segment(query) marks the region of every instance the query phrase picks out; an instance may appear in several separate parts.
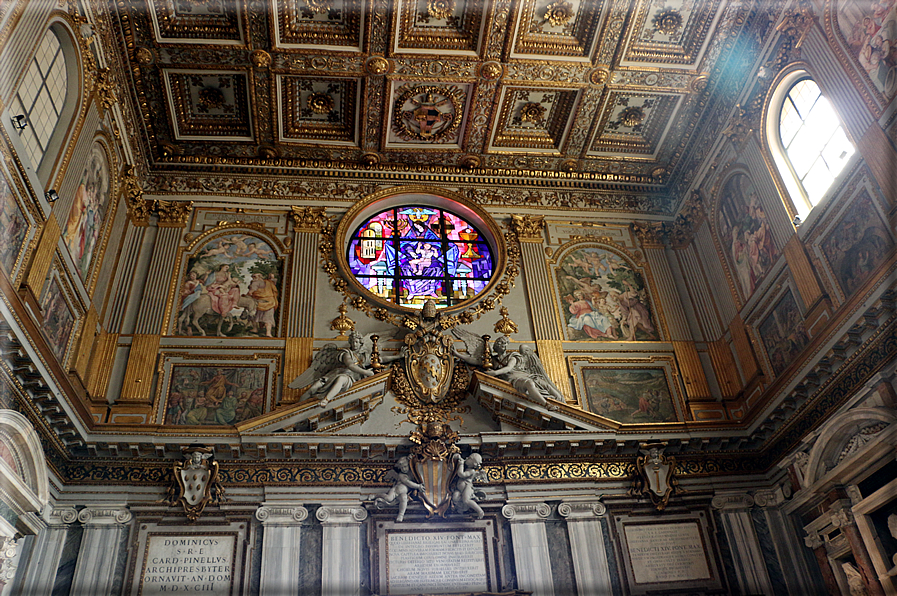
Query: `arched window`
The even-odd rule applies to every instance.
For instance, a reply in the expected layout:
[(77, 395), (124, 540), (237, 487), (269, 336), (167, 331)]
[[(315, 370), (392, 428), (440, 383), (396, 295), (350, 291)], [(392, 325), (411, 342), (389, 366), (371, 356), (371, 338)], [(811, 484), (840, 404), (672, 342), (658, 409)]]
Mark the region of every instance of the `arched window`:
[(28, 125), (18, 132), (33, 167), (37, 170), (46, 154), (54, 131), (65, 106), (68, 84), (68, 76), (64, 51), (56, 32), (52, 28), (47, 30), (41, 40), (12, 101), (11, 113), (15, 115), (25, 115)]
[(811, 210), (824, 196), (855, 151), (855, 147), (848, 138), (838, 116), (829, 100), (823, 95), (815, 81), (804, 71), (796, 71), (786, 76), (777, 87), (770, 104), (766, 130), (771, 150), (780, 174), (788, 190), (798, 217), (804, 220)]

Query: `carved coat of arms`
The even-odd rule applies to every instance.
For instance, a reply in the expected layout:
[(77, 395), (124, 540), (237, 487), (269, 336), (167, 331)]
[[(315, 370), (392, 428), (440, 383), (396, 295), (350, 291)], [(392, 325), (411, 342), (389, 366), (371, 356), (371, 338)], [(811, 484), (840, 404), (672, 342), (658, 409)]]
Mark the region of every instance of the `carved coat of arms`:
[(675, 475), (675, 458), (666, 456), (663, 452), (663, 447), (651, 446), (650, 448), (639, 450), (643, 454), (636, 459), (636, 477), (630, 490), (630, 494), (634, 496), (649, 496), (658, 511), (664, 510), (671, 496), (680, 490)]
[(399, 89), (393, 108), (393, 127), (399, 137), (408, 141), (422, 141), (434, 143), (448, 141), (460, 124), (462, 114), (463, 92), (456, 86), (406, 86)]
[(169, 490), (168, 503), (173, 506), (181, 503), (188, 519), (193, 523), (202, 513), (208, 503), (219, 503), (223, 498), (224, 491), (218, 480), (219, 465), (213, 458), (212, 449), (205, 447), (194, 447), (183, 450), (185, 461), (176, 463), (173, 470), (174, 482)]

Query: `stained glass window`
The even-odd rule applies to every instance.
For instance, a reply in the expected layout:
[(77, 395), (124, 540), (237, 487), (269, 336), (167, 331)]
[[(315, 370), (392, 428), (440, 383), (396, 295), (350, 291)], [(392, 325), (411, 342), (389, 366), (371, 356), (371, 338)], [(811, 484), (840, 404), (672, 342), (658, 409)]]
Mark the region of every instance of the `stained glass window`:
[(402, 206), (381, 212), (365, 221), (352, 235), (347, 250), (347, 260), (351, 272), (360, 284), (375, 295), (401, 306), (420, 309), (426, 300), (433, 299), (438, 307), (448, 307), (472, 298), (484, 290), (493, 274), (494, 266), (492, 250), (481, 232), (468, 222), (455, 214), (442, 209), (424, 206)]

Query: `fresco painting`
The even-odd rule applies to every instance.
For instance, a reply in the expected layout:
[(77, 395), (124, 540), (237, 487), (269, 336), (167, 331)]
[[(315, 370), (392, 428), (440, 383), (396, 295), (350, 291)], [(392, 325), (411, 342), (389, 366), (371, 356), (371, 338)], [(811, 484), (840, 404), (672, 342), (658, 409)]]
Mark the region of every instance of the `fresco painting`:
[(556, 270), (559, 291), (561, 319), (565, 322), (565, 332), (568, 339), (588, 341), (651, 341), (659, 339), (659, 334), (642, 275), (618, 255), (605, 249), (594, 247), (585, 247), (571, 251), (564, 256)]
[(623, 424), (677, 422), (677, 418), (665, 372), (662, 368), (635, 369), (631, 368), (584, 368), (582, 372), (585, 391), (585, 407), (591, 412)]
[(178, 298), (177, 333), (191, 335), (214, 335), (228, 337), (277, 337), (281, 295), (281, 263), (268, 243), (254, 236), (242, 233), (232, 233), (216, 237), (208, 242), (188, 259)]
[(42, 324), (41, 329), (59, 363), (63, 362), (71, 334), (75, 323), (75, 319), (61, 289), (58, 279), (54, 275), (48, 285), (40, 304), (42, 315)]
[(791, 362), (796, 361), (798, 356), (810, 340), (804, 322), (790, 288), (785, 295), (781, 298), (770, 313), (761, 323), (758, 329), (769, 359), (776, 375), (781, 374)]
[(0, 264), (8, 274), (12, 273), (19, 255), (23, 247), (28, 230), (28, 224), (17, 201), (4, 176), (0, 175)]
[(837, 20), (842, 33), (846, 39), (852, 56), (867, 75), (873, 84), (886, 98), (890, 99), (897, 95), (897, 0), (874, 0), (867, 2), (858, 2), (839, 0), (837, 7)]
[(845, 216), (834, 228), (821, 244), (822, 250), (843, 292), (848, 298), (867, 281), (871, 278), (874, 271), (894, 253), (895, 243), (867, 190), (863, 189), (853, 202), (845, 211)]
[(109, 205), (110, 184), (108, 159), (102, 144), (95, 142), (92, 146), (76, 192), (63, 235), (63, 239), (76, 266), (80, 278), (86, 283), (88, 279), (93, 258), (101, 239), (106, 215)]
[(743, 174), (735, 174), (725, 184), (722, 189), (717, 221), (719, 237), (731, 269), (745, 301), (750, 297), (773, 265), (778, 255), (766, 215), (761, 205), (757, 191), (749, 177)]
[(176, 425), (232, 425), (260, 415), (264, 412), (266, 392), (267, 366), (200, 366), (176, 364), (172, 366), (164, 418), (164, 423)]

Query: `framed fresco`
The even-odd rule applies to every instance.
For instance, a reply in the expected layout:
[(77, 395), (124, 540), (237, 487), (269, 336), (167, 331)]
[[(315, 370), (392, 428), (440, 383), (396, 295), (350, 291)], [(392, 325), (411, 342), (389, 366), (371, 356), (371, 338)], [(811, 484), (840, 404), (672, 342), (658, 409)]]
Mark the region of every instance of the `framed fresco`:
[(175, 333), (182, 335), (208, 335), (226, 337), (275, 337), (279, 335), (282, 299), (282, 260), (277, 253), (273, 242), (251, 231), (228, 231), (199, 240), (190, 247), (194, 252), (187, 257), (176, 300)]
[(279, 365), (279, 356), (259, 354), (257, 359), (249, 355), (231, 356), (212, 356), (195, 353), (162, 353), (163, 380), (156, 419), (160, 424), (183, 426), (231, 426), (261, 415), (270, 408), (270, 398)]
[(111, 187), (109, 159), (104, 144), (95, 140), (89, 152), (85, 166), (82, 172), (69, 215), (62, 232), (62, 237), (75, 265), (76, 271), (86, 288), (89, 284), (91, 268), (103, 242), (103, 232), (110, 206)]
[(67, 296), (66, 288), (56, 267), (54, 266), (40, 300), (41, 320), (41, 331), (50, 346), (53, 353), (59, 363), (63, 365), (72, 337), (78, 315), (69, 303)]
[(646, 284), (642, 272), (634, 267), (626, 257), (603, 246), (588, 244), (580, 244), (562, 253), (553, 269), (557, 292), (557, 302), (565, 338), (572, 341), (656, 341), (661, 338)]
[(897, 2), (893, 0), (882, 0), (874, 2), (858, 2), (847, 0), (838, 0), (829, 3), (829, 12), (825, 24), (833, 23), (850, 58), (866, 80), (886, 103), (897, 96), (897, 62), (891, 49), (897, 44)]
[(580, 405), (583, 410), (620, 424), (645, 424), (676, 423), (681, 420), (680, 410), (681, 394), (675, 380), (675, 358), (671, 355), (631, 359), (570, 356), (570, 367), (574, 374)]
[(748, 300), (766, 276), (779, 256), (767, 218), (759, 197), (758, 190), (748, 175), (739, 172), (728, 178), (720, 190), (715, 219), (718, 239), (732, 278), (744, 300)]
[(894, 254), (895, 242), (875, 202), (869, 192), (868, 188), (863, 187), (844, 209), (843, 214), (820, 244), (820, 249), (835, 279), (846, 299), (850, 297), (872, 277), (876, 269), (888, 260)]
[(5, 171), (0, 170), (0, 265), (10, 278), (14, 278), (16, 270), (23, 260), (28, 248), (26, 244), (31, 231), (30, 221), (10, 183)]
[(809, 342), (809, 337), (803, 318), (790, 287), (789, 287), (758, 326), (758, 331), (763, 343), (769, 361), (776, 376), (780, 375), (788, 366), (791, 362), (795, 361), (800, 353)]

